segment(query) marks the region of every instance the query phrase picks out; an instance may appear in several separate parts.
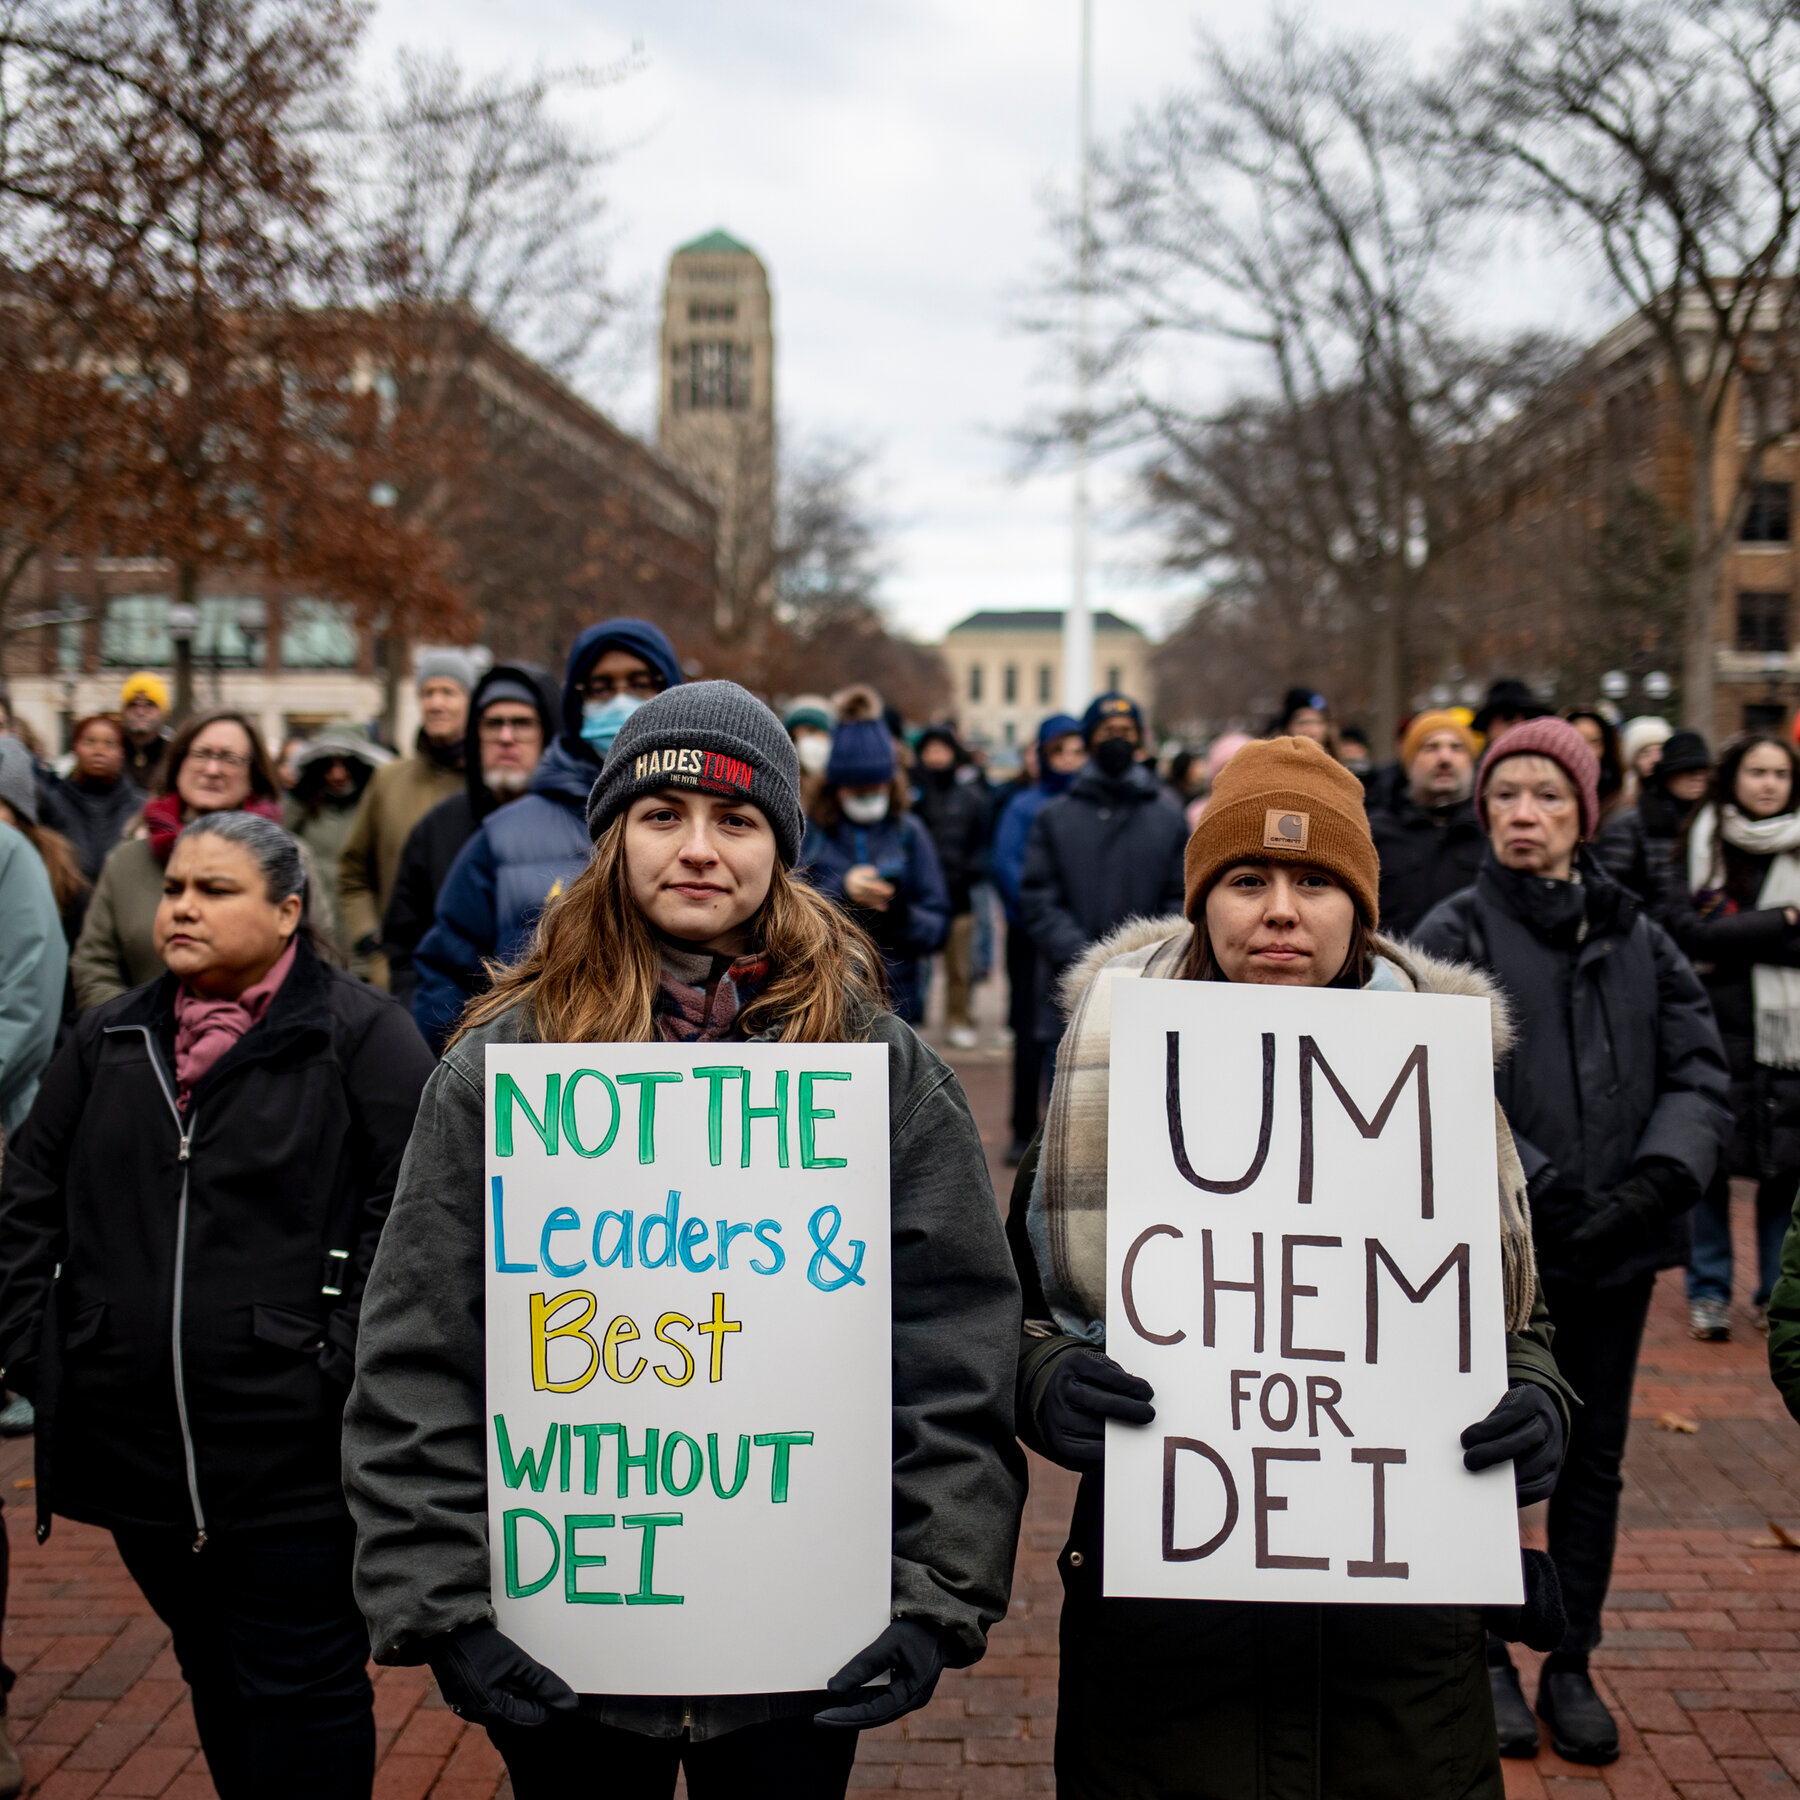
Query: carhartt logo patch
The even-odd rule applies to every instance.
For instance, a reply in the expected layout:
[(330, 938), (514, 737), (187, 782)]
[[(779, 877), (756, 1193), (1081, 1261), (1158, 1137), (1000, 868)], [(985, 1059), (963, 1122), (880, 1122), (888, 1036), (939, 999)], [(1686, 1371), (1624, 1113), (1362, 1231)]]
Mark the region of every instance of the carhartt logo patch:
[(1303, 851), (1308, 847), (1310, 831), (1310, 814), (1277, 809), (1268, 809), (1265, 816), (1264, 848)]

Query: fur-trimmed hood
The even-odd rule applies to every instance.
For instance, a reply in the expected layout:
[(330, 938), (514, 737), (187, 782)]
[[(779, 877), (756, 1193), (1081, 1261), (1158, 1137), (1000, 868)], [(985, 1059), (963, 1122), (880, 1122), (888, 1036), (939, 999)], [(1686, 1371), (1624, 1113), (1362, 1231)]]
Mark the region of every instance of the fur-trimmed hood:
[[(1479, 998), (1489, 1001), (1494, 1062), (1497, 1066), (1513, 1048), (1516, 1035), (1511, 1005), (1503, 990), (1489, 975), (1474, 966), (1432, 957), (1416, 948), (1376, 935), (1376, 952), (1412, 991)], [(1161, 970), (1180, 963), (1194, 929), (1188, 920), (1176, 914), (1157, 919), (1130, 918), (1092, 945), (1064, 972), (1058, 987), (1058, 1003), (1065, 1017), (1070, 1019), (1098, 972), (1116, 957), (1137, 952), (1153, 951), (1150, 961)]]

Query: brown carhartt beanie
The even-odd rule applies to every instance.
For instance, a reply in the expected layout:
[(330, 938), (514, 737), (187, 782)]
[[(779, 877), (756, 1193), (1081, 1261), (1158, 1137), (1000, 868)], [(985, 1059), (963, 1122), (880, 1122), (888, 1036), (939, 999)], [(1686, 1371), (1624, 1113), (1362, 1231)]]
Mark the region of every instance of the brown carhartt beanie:
[(1363, 920), (1371, 929), (1378, 924), (1378, 862), (1357, 777), (1311, 739), (1287, 737), (1250, 743), (1235, 754), (1220, 775), (1185, 853), (1186, 917), (1198, 919), (1211, 886), (1226, 869), (1242, 861), (1277, 860), (1315, 864), (1338, 878), (1352, 892)]

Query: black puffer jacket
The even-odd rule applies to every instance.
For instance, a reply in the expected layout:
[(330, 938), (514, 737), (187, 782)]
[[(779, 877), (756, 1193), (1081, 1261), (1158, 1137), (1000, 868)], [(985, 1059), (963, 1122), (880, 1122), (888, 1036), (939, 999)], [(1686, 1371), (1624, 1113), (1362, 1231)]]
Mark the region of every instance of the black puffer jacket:
[(409, 1007), (417, 984), (412, 955), (433, 923), (438, 895), (457, 856), (479, 824), (502, 804), (483, 779), (479, 729), (481, 713), (497, 683), (503, 680), (524, 685), (535, 692), (544, 745), (548, 746), (558, 732), (561, 709), (560, 691), (550, 674), (533, 663), (495, 664), (478, 680), (469, 708), (463, 755), (465, 792), (438, 802), (423, 815), (406, 838), (382, 924), (383, 951), (388, 961), (391, 993)]
[[(1435, 908), (1413, 938), (1430, 955), (1474, 963), (1497, 978), (1515, 1009), (1517, 1045), (1496, 1074), (1496, 1088), (1535, 1198), (1554, 1177), (1579, 1187), (1596, 1207), (1641, 1163), (1670, 1164), (1689, 1205), (1712, 1178), (1729, 1125), (1725, 1056), (1699, 978), (1666, 932), (1645, 915), (1638, 901), (1584, 856), (1580, 883), (1551, 881), (1510, 871), (1487, 859), (1474, 886)], [(1647, 1270), (1685, 1261), (1685, 1225), (1673, 1208), (1657, 1240), (1601, 1276), (1598, 1285), (1615, 1285)], [(1592, 1279), (1561, 1266), (1557, 1247), (1537, 1232), (1539, 1266), (1562, 1279)]]
[(173, 976), (166, 976), (85, 1014), (47, 1071), (31, 1116), (7, 1150), (0, 1186), (0, 1352), (8, 1384), (36, 1400), (39, 1535), (47, 1534), (51, 1511), (105, 1526), (159, 1526), (205, 1532), (341, 1516), (341, 1408), (351, 1381), (361, 1297), (432, 1058), (404, 1011), (385, 995), (323, 964), (303, 947), (266, 1014), (196, 1085), (185, 1121), (175, 1108)]
[(1380, 928), (1391, 937), (1408, 937), (1435, 905), (1468, 886), (1474, 879), (1484, 857), (1487, 842), (1471, 801), (1466, 800), (1440, 813), (1419, 806), (1404, 783), (1392, 791), (1385, 805), (1368, 802), (1369, 824), (1379, 857)]
[(972, 765), (964, 764), (943, 772), (920, 768), (916, 773), (913, 813), (930, 831), (950, 898), (952, 916), (971, 911), (971, 889), (983, 876), (989, 817), (987, 786)]
[(1613, 879), (1637, 895), (1654, 915), (1663, 919), (1670, 897), (1673, 858), (1677, 837), (1693, 807), (1676, 800), (1654, 781), (1645, 784), (1637, 805), (1616, 812), (1591, 844), (1594, 859)]
[(1696, 897), (1679, 858), (1670, 865), (1665, 913), (1670, 932), (1694, 962), (1712, 1006), (1731, 1070), (1730, 1102), (1735, 1127), (1728, 1153), (1728, 1170), (1735, 1175), (1758, 1179), (1800, 1167), (1800, 1071), (1767, 1067), (1756, 1063), (1752, 969), (1757, 964), (1800, 967), (1800, 926), (1788, 926), (1783, 908), (1758, 908), (1755, 903), (1772, 858), (1750, 854), (1727, 844), (1724, 849), (1725, 890)]
[(1077, 775), (1069, 793), (1043, 807), (1033, 823), (1024, 858), (1019, 901), (1024, 925), (1038, 951), (1038, 1038), (1055, 1042), (1064, 1023), (1055, 993), (1059, 976), (1077, 957), (1129, 917), (1157, 918), (1182, 911), (1185, 893), (1183, 859), (1188, 833), (1184, 814), (1168, 801), (1152, 770), (1138, 762), (1119, 778), (1108, 778), (1091, 762)]
[(97, 879), (107, 856), (120, 839), (127, 823), (144, 804), (147, 796), (123, 775), (103, 787), (68, 778), (55, 781), (41, 793), (40, 821), (63, 835), (73, 844), (83, 872), (91, 883)]

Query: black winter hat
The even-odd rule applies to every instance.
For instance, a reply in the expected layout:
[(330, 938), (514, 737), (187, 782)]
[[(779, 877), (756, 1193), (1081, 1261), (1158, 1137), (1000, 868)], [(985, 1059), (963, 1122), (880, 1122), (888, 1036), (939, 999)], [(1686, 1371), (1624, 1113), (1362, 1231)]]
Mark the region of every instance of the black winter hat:
[(1712, 765), (1712, 758), (1702, 734), (1689, 730), (1681, 730), (1672, 734), (1664, 743), (1661, 756), (1655, 767), (1658, 776), (1688, 773), (1709, 769)]
[(672, 786), (754, 803), (771, 824), (784, 867), (795, 865), (805, 830), (799, 799), (800, 770), (796, 749), (777, 716), (744, 688), (724, 679), (673, 686), (639, 707), (621, 726), (588, 798), (587, 825), (594, 841), (635, 798)]
[(1514, 678), (1500, 678), (1490, 686), (1483, 705), (1472, 721), (1473, 729), (1483, 736), (1488, 735), (1496, 717), (1531, 719), (1547, 716), (1550, 710), (1524, 681)]

